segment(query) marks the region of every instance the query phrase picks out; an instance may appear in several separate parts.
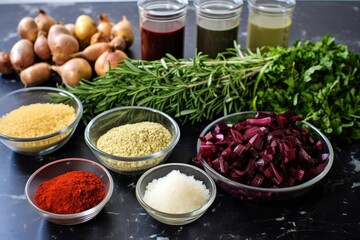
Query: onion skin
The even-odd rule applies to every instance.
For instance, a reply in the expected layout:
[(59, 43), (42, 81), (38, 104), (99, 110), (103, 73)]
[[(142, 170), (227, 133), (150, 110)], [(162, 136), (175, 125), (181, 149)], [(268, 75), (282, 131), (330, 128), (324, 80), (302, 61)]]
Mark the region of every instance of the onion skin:
[(15, 72), (15, 71), (10, 61), (9, 53), (5, 52), (0, 52), (0, 73), (3, 74), (10, 74)]
[(111, 35), (114, 37), (121, 37), (125, 40), (126, 44), (126, 48), (128, 48), (133, 44), (135, 36), (134, 35), (134, 30), (133, 26), (126, 16), (123, 16), (121, 20), (113, 26), (112, 30), (111, 31)]
[(105, 34), (101, 32), (96, 32), (98, 33), (93, 34), (90, 40), (90, 45), (101, 42), (110, 42), (111, 38), (110, 40), (110, 35)]
[(71, 33), (65, 26), (65, 25), (60, 24), (56, 24), (52, 26), (51, 27), (49, 30), (47, 37), (48, 37), (48, 41), (49, 45), (52, 44), (53, 41), (56, 36), (62, 33), (65, 34), (71, 35)]
[(90, 45), (83, 50), (84, 51), (74, 53), (70, 55), (71, 58), (75, 58), (80, 57), (85, 59), (90, 62), (95, 62), (100, 55), (106, 51), (111, 47), (110, 43), (102, 42), (98, 42), (100, 43), (95, 43)]
[(119, 37), (114, 37), (111, 41), (110, 43), (112, 47), (113, 46), (116, 49), (124, 51), (126, 48), (126, 43), (124, 39), (125, 38)]
[(51, 52), (49, 47), (48, 42), (46, 35), (46, 32), (42, 31), (39, 31), (38, 36), (34, 44), (34, 51), (37, 56), (42, 60), (48, 61), (47, 60), (51, 59)]
[(20, 79), (26, 88), (27, 87), (39, 85), (47, 81), (51, 78), (52, 70), (50, 64), (49, 64), (45, 62), (39, 62), (41, 63), (36, 63), (20, 72)]
[(38, 34), (38, 29), (37, 25), (35, 21), (32, 17), (23, 17), (18, 24), (17, 29), (19, 36), (23, 39), (27, 39), (31, 41), (31, 42), (35, 42), (36, 39)]
[(110, 35), (111, 34), (111, 30), (114, 25), (114, 23), (110, 21), (110, 20), (107, 14), (104, 13), (99, 15), (99, 22), (97, 26), (97, 31), (102, 33), (106, 35)]
[(76, 19), (75, 26), (75, 35), (77, 39), (78, 39), (80, 44), (80, 48), (83, 49), (89, 45), (90, 43), (91, 36), (97, 32), (97, 27), (96, 23), (90, 16), (86, 15), (81, 15)]
[(83, 79), (90, 80), (90, 79), (92, 75), (92, 70), (91, 66), (88, 61), (82, 58), (73, 58), (68, 61), (62, 65), (61, 66), (57, 66), (55, 65), (51, 66), (52, 70), (58, 73), (60, 76), (62, 80), (63, 84), (67, 85), (68, 86), (75, 86), (79, 85), (81, 80)]
[(47, 14), (44, 10), (40, 9), (38, 14), (34, 19), (35, 22), (39, 31), (43, 31), (47, 34), (49, 31), (50, 27), (56, 24), (56, 22), (51, 16)]
[(30, 40), (26, 39), (22, 39), (15, 43), (11, 49), (9, 57), (10, 57), (10, 61), (14, 69), (18, 71), (24, 70), (26, 68), (30, 66), (35, 62), (35, 58), (34, 45)]
[(72, 36), (68, 34), (60, 34), (58, 35), (52, 39), (52, 42), (48, 42), (50, 50), (51, 50), (52, 58), (53, 62), (57, 65), (61, 65), (63, 64), (71, 58), (70, 55), (79, 51), (79, 44), (75, 37)]
[(94, 66), (96, 74), (99, 76), (101, 76), (105, 74), (109, 69), (109, 63), (111, 67), (111, 68), (115, 68), (119, 62), (128, 57), (123, 51), (114, 49), (115, 48), (110, 48), (109, 50), (100, 55), (96, 61)]
[(65, 23), (65, 28), (69, 31), (70, 35), (74, 36), (75, 37), (76, 37), (75, 32), (75, 24), (71, 23), (67, 23), (66, 25)]

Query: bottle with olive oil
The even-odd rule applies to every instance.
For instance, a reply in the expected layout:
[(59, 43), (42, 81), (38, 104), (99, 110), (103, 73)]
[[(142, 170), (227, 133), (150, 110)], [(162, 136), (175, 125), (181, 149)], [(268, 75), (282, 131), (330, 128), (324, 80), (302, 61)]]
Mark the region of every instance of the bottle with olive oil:
[(292, 14), (295, 7), (295, 0), (248, 0), (249, 12), (248, 24), (247, 39), (247, 47), (253, 51), (254, 51), (258, 48), (269, 46), (280, 46), (287, 47), (288, 45), (290, 32), (292, 21)]

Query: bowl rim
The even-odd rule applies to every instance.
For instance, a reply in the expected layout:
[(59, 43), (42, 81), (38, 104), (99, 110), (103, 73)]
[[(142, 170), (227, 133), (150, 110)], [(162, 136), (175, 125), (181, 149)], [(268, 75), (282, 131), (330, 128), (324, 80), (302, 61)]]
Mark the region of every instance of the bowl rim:
[[(6, 98), (21, 92), (42, 91), (56, 92), (60, 94), (66, 95), (74, 99), (78, 106), (78, 107), (77, 111), (75, 108), (75, 117), (74, 121), (65, 127), (53, 133), (41, 136), (29, 138), (23, 138), (7, 136), (0, 133), (0, 139), (7, 140), (5, 141), (27, 142), (43, 140), (53, 137), (54, 137), (60, 134), (65, 133), (75, 127), (79, 122), (82, 116), (83, 112), (83, 106), (81, 100), (73, 94), (65, 90), (57, 88), (51, 87), (30, 87), (28, 88), (24, 88), (15, 90), (1, 97), (0, 96), (0, 101)], [(2, 117), (1, 115), (0, 118)]]
[[(279, 193), (290, 192), (304, 189), (311, 186), (319, 181), (325, 177), (330, 170), (333, 164), (334, 158), (334, 151), (331, 143), (327, 137), (317, 128), (313, 125), (308, 122), (303, 120), (301, 122), (307, 125), (318, 134), (324, 141), (327, 147), (328, 147), (329, 155), (327, 162), (323, 171), (311, 179), (303, 183), (296, 185), (288, 187), (278, 188), (272, 188), (256, 187), (237, 182), (225, 177), (217, 172), (213, 168), (209, 166), (205, 160), (201, 159), (202, 166), (212, 174), (217, 176), (221, 181), (225, 182), (233, 187), (240, 188), (245, 188), (249, 190), (253, 190), (261, 192), (268, 192)], [(249, 114), (254, 114), (258, 112), (267, 112), (265, 111), (242, 111), (244, 112), (239, 112), (226, 115), (215, 120), (208, 124), (200, 134), (200, 136), (204, 136), (206, 134), (212, 129), (215, 124), (224, 120), (230, 117)], [(197, 151), (198, 153), (201, 143), (198, 137), (197, 144)]]
[[(152, 168), (151, 168), (141, 175), (136, 184), (135, 190), (137, 199), (140, 204), (147, 212), (150, 211), (160, 217), (169, 219), (170, 218), (175, 219), (175, 218), (179, 219), (179, 220), (196, 216), (204, 213), (213, 203), (217, 195), (217, 188), (215, 182), (212, 177), (208, 175), (205, 171), (198, 167), (189, 164), (183, 163), (168, 163), (164, 164), (161, 164)], [(183, 213), (169, 213), (157, 210), (146, 203), (141, 196), (140, 190), (140, 186), (146, 176), (157, 170), (161, 168), (168, 167), (173, 168), (175, 171), (176, 166), (180, 166), (194, 170), (202, 174), (209, 180), (212, 190), (210, 193), (208, 201), (204, 205), (197, 209), (191, 212)]]
[[(113, 179), (109, 171), (103, 166), (95, 161), (83, 158), (66, 158), (62, 159), (56, 160), (42, 166), (35, 171), (31, 175), (27, 181), (25, 187), (25, 194), (26, 198), (32, 207), (40, 213), (49, 217), (58, 219), (59, 220), (67, 220), (71, 219), (84, 217), (89, 215), (93, 213), (96, 208), (99, 212), (103, 208), (110, 199), (113, 193), (114, 185)], [(106, 194), (103, 200), (95, 206), (91, 208), (81, 212), (70, 214), (61, 214), (49, 212), (42, 209), (37, 206), (30, 197), (29, 190), (29, 185), (39, 172), (43, 171), (46, 168), (53, 165), (65, 162), (69, 162), (70, 161), (79, 161), (87, 163), (94, 165), (102, 170), (106, 175), (109, 181), (109, 189)]]
[[(98, 154), (100, 154), (103, 156), (112, 160), (125, 161), (142, 161), (147, 160), (151, 158), (155, 158), (160, 157), (166, 153), (171, 151), (175, 147), (178, 142), (180, 138), (180, 130), (179, 126), (175, 120), (167, 114), (163, 112), (153, 108), (138, 106), (124, 106), (122, 107), (117, 107), (103, 112), (94, 117), (87, 125), (85, 129), (84, 134), (85, 141), (90, 148)], [(136, 109), (139, 110), (144, 110), (159, 114), (163, 116), (170, 121), (172, 125), (175, 129), (175, 134), (173, 139), (169, 145), (165, 148), (157, 152), (143, 156), (133, 157), (128, 157), (113, 155), (105, 152), (97, 148), (90, 139), (89, 134), (90, 136), (90, 129), (95, 122), (99, 119), (108, 114), (113, 112), (125, 110), (130, 110)]]

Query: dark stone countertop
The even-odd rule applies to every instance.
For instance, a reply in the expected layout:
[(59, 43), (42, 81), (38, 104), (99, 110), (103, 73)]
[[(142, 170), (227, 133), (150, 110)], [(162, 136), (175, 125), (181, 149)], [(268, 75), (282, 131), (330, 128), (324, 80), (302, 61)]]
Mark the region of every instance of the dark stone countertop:
[[(83, 138), (84, 126), (80, 125), (71, 139), (64, 147), (52, 154), (38, 158), (28, 157), (14, 153), (0, 143), (0, 238), (8, 240), (23, 239), (51, 239), (55, 240), (68, 239), (200, 239), (242, 239), (360, 239), (360, 143), (341, 144), (341, 139), (334, 139), (335, 161), (332, 170), (319, 185), (302, 197), (284, 202), (259, 204), (237, 200), (219, 189), (216, 200), (207, 213), (195, 222), (184, 226), (168, 226), (158, 222), (149, 216), (137, 202), (135, 195), (136, 176), (123, 176), (112, 172), (115, 184), (114, 193), (109, 202), (97, 217), (88, 222), (73, 226), (63, 226), (50, 223), (40, 217), (27, 203), (24, 193), (25, 184), (29, 176), (41, 166), (56, 159), (71, 157), (82, 157), (97, 161), (86, 145)], [(360, 1), (298, 1), (294, 16), (294, 21), (291, 34), (291, 43), (296, 39), (305, 40), (320, 40), (325, 33), (336, 38), (337, 42), (347, 44), (350, 50), (360, 53)], [(125, 14), (136, 27), (136, 40), (128, 53), (131, 58), (140, 58), (140, 48), (137, 7), (135, 2), (115, 2), (65, 3), (36, 4), (0, 4), (0, 51), (10, 51), (11, 46), (18, 40), (16, 25), (23, 16), (35, 16), (40, 7), (58, 21), (74, 22), (79, 14), (88, 14), (95, 18), (102, 13), (107, 13), (113, 21), (119, 20)], [(167, 162), (189, 162), (196, 153), (195, 147), (198, 135), (204, 126), (200, 124), (195, 126), (187, 125), (181, 127), (182, 135), (179, 143)], [(195, 21), (194, 10), (191, 3), (187, 17), (185, 52), (185, 57), (194, 57)], [(0, 96), (23, 86), (15, 76), (1, 76), (0, 81)], [(242, 14), (239, 34), (240, 44), (244, 45), (246, 37), (247, 9), (245, 4)]]

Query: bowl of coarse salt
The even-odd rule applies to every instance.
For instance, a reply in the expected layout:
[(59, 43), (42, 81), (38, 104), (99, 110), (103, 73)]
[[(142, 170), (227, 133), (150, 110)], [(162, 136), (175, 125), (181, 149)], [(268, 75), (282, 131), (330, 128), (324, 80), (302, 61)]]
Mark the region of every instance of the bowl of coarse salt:
[(170, 225), (183, 225), (188, 224), (198, 219), (207, 211), (214, 201), (216, 196), (216, 186), (214, 181), (209, 175), (199, 168), (192, 165), (181, 163), (169, 163), (154, 167), (145, 172), (139, 179), (136, 185), (136, 197), (141, 206), (145, 209), (147, 213), (155, 219), (163, 223)]

